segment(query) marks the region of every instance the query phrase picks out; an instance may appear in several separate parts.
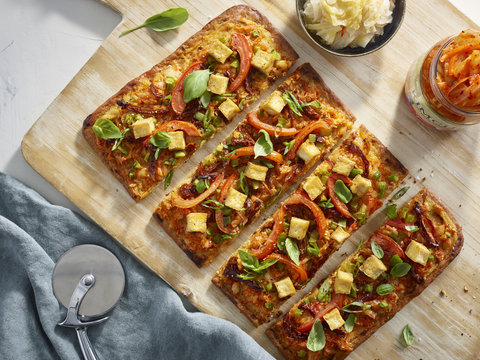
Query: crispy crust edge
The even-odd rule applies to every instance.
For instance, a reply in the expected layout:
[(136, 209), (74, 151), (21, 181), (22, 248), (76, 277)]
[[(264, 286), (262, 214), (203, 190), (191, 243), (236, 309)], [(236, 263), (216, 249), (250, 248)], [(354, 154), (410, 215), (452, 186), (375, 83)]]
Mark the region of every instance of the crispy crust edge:
[[(429, 197), (437, 204), (444, 209), (456, 227), (458, 237), (457, 242), (453, 247), (452, 251), (442, 264), (440, 264), (436, 270), (430, 274), (429, 278), (423, 284), (416, 284), (414, 290), (411, 292), (409, 297), (402, 298), (399, 303), (401, 306), (395, 311), (390, 313), (384, 318), (382, 322), (377, 324), (364, 334), (356, 337), (352, 343), (354, 350), (364, 342), (380, 328), (390, 320), (411, 301), (422, 293), (443, 271), (457, 256), (460, 252), (463, 246), (464, 240), (463, 232), (461, 227), (449, 208), (435, 195), (427, 188), (425, 187), (416, 194), (412, 199), (414, 199), (418, 196), (425, 196)], [(291, 358), (292, 353), (282, 346), (282, 345), (274, 330), (274, 328), (279, 326), (279, 319), (273, 326), (266, 330), (267, 335), (287, 359)], [(335, 354), (335, 359), (343, 359), (351, 353), (339, 351)]]
[(104, 164), (106, 165), (125, 188), (132, 198), (137, 202), (147, 196), (156, 185), (154, 185), (141, 195), (134, 193), (128, 185), (128, 181), (118, 173), (106, 158), (104, 151), (97, 146), (96, 137), (92, 129), (93, 121), (99, 114), (103, 113), (111, 106), (115, 103), (116, 99), (128, 92), (130, 88), (136, 85), (140, 79), (151, 74), (160, 68), (168, 64), (173, 60), (181, 56), (186, 48), (201, 38), (205, 32), (215, 28), (218, 24), (227, 20), (231, 21), (235, 19), (246, 17), (257, 23), (262, 25), (271, 33), (281, 52), (285, 53), (288, 58), (296, 61), (299, 56), (286, 40), (265, 16), (255, 9), (247, 5), (237, 5), (227, 9), (209, 22), (201, 29), (190, 37), (183, 43), (172, 53), (150, 69), (137, 77), (130, 81), (101, 105), (83, 121), (82, 132), (87, 142), (99, 156)]

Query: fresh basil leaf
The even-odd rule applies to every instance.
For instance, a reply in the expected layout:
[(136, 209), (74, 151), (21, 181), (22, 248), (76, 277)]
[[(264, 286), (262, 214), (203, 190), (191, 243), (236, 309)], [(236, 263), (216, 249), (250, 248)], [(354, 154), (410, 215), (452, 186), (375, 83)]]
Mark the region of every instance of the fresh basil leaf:
[(169, 186), (171, 184), (172, 178), (174, 174), (174, 170), (173, 169), (169, 171), (165, 178), (164, 183), (164, 190), (166, 190)]
[(287, 238), (287, 237), (286, 233), (282, 232), (279, 236), (277, 240), (277, 246), (280, 251), (284, 251), (286, 247), (285, 246), (285, 242)]
[(398, 217), (397, 210), (397, 205), (395, 204), (390, 204), (387, 206), (386, 213), (388, 218), (390, 219), (394, 219)]
[(287, 90), (282, 94), (282, 97), (288, 105), (289, 106), (293, 113), (300, 117), (302, 117), (301, 111), (302, 109), (300, 104), (296, 98), (292, 93)]
[(381, 246), (379, 245), (374, 241), (372, 241), (371, 244), (371, 248), (373, 253), (378, 259), (382, 259), (384, 255), (384, 252)]
[[(351, 303), (342, 307), (342, 309), (344, 312), (351, 313), (360, 313), (370, 309), (371, 307), (371, 305), (362, 303), (363, 302), (355, 301)], [(356, 310), (350, 309), (350, 307), (358, 307), (361, 309)]]
[(346, 204), (350, 202), (353, 196), (351, 192), (342, 180), (337, 180), (334, 187), (334, 191), (341, 201)]
[(202, 96), (206, 91), (210, 75), (210, 70), (197, 70), (187, 75), (183, 82), (184, 94), (184, 99), (185, 103), (187, 103), (194, 99)]
[(105, 118), (98, 118), (92, 128), (92, 129), (96, 136), (102, 139), (114, 139), (121, 138), (122, 134), (118, 127), (110, 120)]
[(265, 270), (276, 263), (277, 261), (278, 260), (268, 259), (263, 261), (262, 261), (258, 267), (257, 267), (255, 271), (257, 272), (261, 272), (261, 271)]
[(403, 196), (408, 191), (410, 187), (408, 186), (406, 186), (402, 188), (397, 192), (396, 191), (395, 195), (392, 197), (397, 200)]
[(387, 283), (379, 285), (376, 289), (376, 291), (378, 295), (383, 296), (387, 295), (393, 291), (394, 287), (393, 285)]
[(216, 200), (210, 199), (211, 200), (207, 200), (201, 203), (202, 206), (215, 210), (224, 210), (228, 209), (228, 207)]
[(208, 91), (205, 91), (200, 97), (200, 101), (203, 107), (206, 108), (210, 102), (212, 94)]
[(419, 230), (419, 227), (415, 225), (407, 225), (406, 224), (405, 229), (410, 232), (415, 232)]
[(409, 346), (413, 344), (414, 340), (414, 335), (408, 323), (404, 328), (403, 327), (402, 334), (403, 340), (406, 346)]
[(326, 200), (328, 201), (323, 201), (318, 204), (322, 209), (327, 209), (332, 208), (335, 206), (332, 203), (331, 199)]
[(261, 129), (259, 134), (261, 134), (255, 143), (254, 148), (254, 154), (255, 154), (254, 158), (256, 158), (259, 156), (266, 156), (272, 153), (273, 149), (273, 145), (272, 143), (269, 135), (265, 130)]
[(258, 258), (243, 250), (238, 250), (238, 254), (244, 268), (254, 271), (258, 268), (259, 264), (259, 262)]
[(142, 24), (122, 32), (121, 35), (124, 35), (128, 33), (136, 30), (140, 28), (145, 27), (149, 28), (157, 32), (165, 31), (177, 28), (187, 21), (189, 15), (188, 11), (184, 8), (173, 8), (152, 16), (145, 20), (146, 21)]
[(299, 264), (299, 260), (300, 252), (297, 244), (296, 241), (290, 238), (286, 238), (285, 245), (287, 253), (291, 260), (298, 266)]
[(399, 255), (395, 254), (391, 259), (390, 262), (390, 266), (393, 267), (398, 264), (403, 263), (403, 262)]
[(170, 135), (166, 132), (160, 131), (156, 133), (150, 138), (149, 143), (150, 143), (155, 146), (159, 149), (166, 149), (170, 145), (171, 141)]
[(355, 324), (357, 320), (357, 316), (353, 314), (349, 314), (349, 315), (344, 325), (345, 331), (348, 333), (352, 332)]
[(394, 277), (402, 277), (406, 275), (410, 270), (412, 266), (407, 263), (402, 262), (397, 264), (391, 269), (390, 274)]
[(130, 128), (126, 128), (121, 134), (121, 137), (117, 139), (116, 140), (112, 148), (112, 152), (113, 151), (120, 147), (121, 144), (127, 132), (128, 133), (130, 130)]
[(306, 345), (309, 350), (315, 352), (322, 350), (325, 346), (326, 342), (324, 330), (321, 321), (318, 319), (316, 319), (310, 332), (307, 341), (307, 345)]
[(330, 302), (331, 300), (330, 283), (328, 279), (324, 281), (320, 287), (317, 294), (317, 299), (322, 302)]

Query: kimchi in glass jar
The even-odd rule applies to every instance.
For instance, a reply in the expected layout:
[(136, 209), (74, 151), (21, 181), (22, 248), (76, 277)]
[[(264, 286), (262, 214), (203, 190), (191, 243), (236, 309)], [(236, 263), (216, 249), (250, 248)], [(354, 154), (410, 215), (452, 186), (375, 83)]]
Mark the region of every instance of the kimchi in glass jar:
[(480, 122), (480, 32), (475, 30), (465, 30), (458, 35), (443, 40), (432, 47), (428, 53), (413, 64), (408, 73), (405, 88), (406, 97), (413, 112), (421, 121), (436, 128), (447, 129), (454, 129), (464, 125), (474, 124)]

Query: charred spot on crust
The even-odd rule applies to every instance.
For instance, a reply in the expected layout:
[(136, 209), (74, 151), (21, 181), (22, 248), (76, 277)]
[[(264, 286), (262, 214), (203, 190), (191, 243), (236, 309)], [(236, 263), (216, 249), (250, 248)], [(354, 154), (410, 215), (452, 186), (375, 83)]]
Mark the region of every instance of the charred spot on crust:
[(92, 125), (91, 121), (92, 119), (92, 114), (91, 114), (89, 115), (85, 118), (85, 119), (83, 123), (83, 128), (87, 128), (91, 126)]
[(125, 107), (127, 104), (128, 103), (122, 100), (119, 100), (115, 103), (118, 103), (116, 104), (122, 107)]
[(159, 213), (155, 213), (155, 215), (158, 221), (161, 223), (164, 221), (160, 215)]

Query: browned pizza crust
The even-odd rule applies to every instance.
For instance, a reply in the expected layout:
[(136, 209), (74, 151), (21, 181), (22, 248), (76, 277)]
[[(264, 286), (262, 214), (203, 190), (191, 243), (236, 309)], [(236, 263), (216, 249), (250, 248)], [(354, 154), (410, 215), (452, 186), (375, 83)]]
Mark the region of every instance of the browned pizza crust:
[[(407, 295), (403, 294), (395, 304), (392, 309), (373, 320), (374, 326), (366, 329), (362, 327), (357, 330), (356, 326), (350, 334), (348, 344), (351, 347), (352, 351), (369, 338), (373, 334), (414, 298), (422, 293), (422, 292), (455, 258), (459, 253), (463, 245), (464, 239), (461, 227), (453, 216), (452, 212), (428, 189), (424, 188), (408, 203), (412, 204), (418, 201), (421, 205), (423, 200), (427, 199), (443, 210), (447, 214), (454, 226), (457, 238), (455, 243), (449, 249), (450, 251), (446, 257), (440, 261), (435, 269), (425, 277), (418, 277), (418, 281), (411, 277), (408, 289), (410, 290)], [(297, 352), (293, 349), (285, 346), (285, 340), (288, 338), (295, 342), (291, 337), (287, 337), (284, 325), (282, 324), (283, 318), (273, 325), (266, 333), (287, 359), (299, 359)], [(344, 359), (352, 352), (350, 351), (337, 349), (330, 355), (329, 359)], [(319, 360), (326, 359), (322, 354), (318, 354), (321, 355), (315, 358)], [(295, 308), (304, 301), (302, 300), (294, 306)]]
[[(246, 5), (237, 5), (228, 9), (212, 20), (199, 31), (188, 39), (171, 54), (159, 63), (155, 65), (149, 70), (131, 81), (101, 105), (91, 114), (87, 116), (83, 123), (82, 132), (87, 142), (100, 157), (105, 165), (110, 168), (115, 177), (120, 181), (131, 196), (137, 201), (145, 197), (157, 184), (163, 180), (164, 176), (153, 185), (144, 191), (135, 191), (134, 188), (129, 186), (128, 178), (121, 174), (115, 166), (107, 160), (108, 154), (104, 148), (97, 146), (97, 138), (93, 132), (92, 127), (97, 119), (114, 105), (127, 93), (144, 79), (150, 78), (161, 69), (167, 66), (173, 61), (183, 57), (186, 52), (190, 51), (194, 51), (193, 47), (201, 40), (206, 32), (214, 30), (221, 24), (228, 22), (241, 21), (242, 18), (246, 18), (262, 26), (270, 32), (279, 52), (290, 61), (294, 62), (299, 58), (295, 51), (266, 17), (256, 10)], [(177, 159), (174, 169), (178, 167), (186, 161), (192, 155)]]

